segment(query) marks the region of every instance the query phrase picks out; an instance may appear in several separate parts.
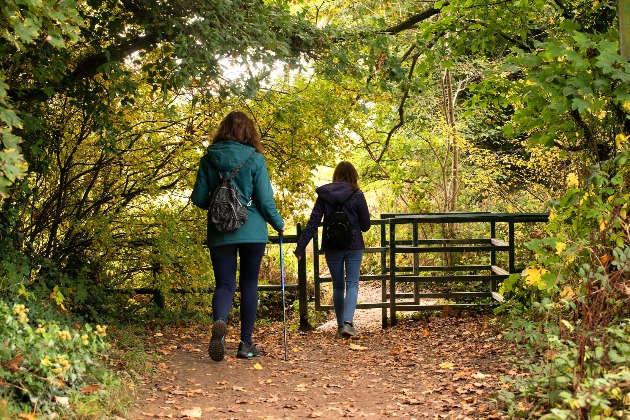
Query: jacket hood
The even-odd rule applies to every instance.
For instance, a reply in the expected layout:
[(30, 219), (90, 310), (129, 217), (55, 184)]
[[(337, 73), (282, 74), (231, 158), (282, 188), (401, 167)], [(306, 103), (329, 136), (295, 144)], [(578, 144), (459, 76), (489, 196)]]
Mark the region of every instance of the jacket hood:
[(316, 189), (316, 192), (320, 198), (330, 204), (335, 205), (343, 203), (350, 195), (354, 191), (350, 183), (343, 182), (336, 182), (324, 185)]
[(244, 161), (256, 150), (254, 147), (233, 141), (221, 141), (211, 145), (207, 148), (208, 156), (211, 163), (221, 171), (231, 171)]

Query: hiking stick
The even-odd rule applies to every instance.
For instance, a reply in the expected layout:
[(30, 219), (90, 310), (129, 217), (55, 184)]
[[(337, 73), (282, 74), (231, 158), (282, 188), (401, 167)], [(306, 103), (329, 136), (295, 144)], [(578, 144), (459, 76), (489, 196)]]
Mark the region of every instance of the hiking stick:
[(288, 359), (287, 338), (286, 321), (285, 288), (284, 269), (283, 258), (283, 253), (282, 246), (283, 232), (279, 232), (280, 256), (280, 262), (281, 284), (282, 296), (283, 318), (283, 323), (284, 345), (284, 360), (287, 361)]

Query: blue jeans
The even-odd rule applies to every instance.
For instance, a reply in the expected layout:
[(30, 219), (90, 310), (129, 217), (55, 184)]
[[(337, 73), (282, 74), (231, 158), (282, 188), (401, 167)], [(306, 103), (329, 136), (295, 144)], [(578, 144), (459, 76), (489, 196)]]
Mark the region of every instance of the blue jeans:
[(227, 318), (232, 305), (236, 289), (237, 253), (240, 258), (239, 271), (239, 284), (241, 296), (240, 316), (241, 320), (241, 341), (250, 343), (258, 307), (258, 281), (261, 262), (266, 247), (265, 243), (243, 243), (209, 248), (216, 284), (216, 289), (212, 299), (213, 320), (221, 319), (227, 322)]
[(357, 305), (360, 270), (364, 251), (362, 250), (341, 250), (339, 251), (327, 250), (325, 256), (332, 280), (333, 288), (333, 303), (337, 320), (338, 327), (344, 326), (344, 322), (353, 322), (354, 313)]

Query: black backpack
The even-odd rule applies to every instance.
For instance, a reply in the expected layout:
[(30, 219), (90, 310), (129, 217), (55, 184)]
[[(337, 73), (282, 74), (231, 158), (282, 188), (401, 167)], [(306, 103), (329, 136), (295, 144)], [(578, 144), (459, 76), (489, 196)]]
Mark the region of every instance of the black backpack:
[(336, 206), (331, 216), (324, 221), (324, 229), (323, 234), (326, 238), (326, 244), (328, 248), (337, 249), (344, 249), (349, 247), (354, 231), (351, 230), (351, 227), (343, 208), (346, 203), (359, 189), (353, 191), (347, 199), (340, 204)]
[(248, 214), (248, 210), (241, 202), (239, 192), (232, 181), (236, 175), (245, 163), (256, 151), (254, 151), (250, 156), (231, 172), (229, 177), (223, 178), (220, 171), (215, 167), (219, 174), (220, 181), (219, 185), (212, 194), (208, 212), (208, 223), (212, 224), (219, 232), (226, 233), (238, 230), (247, 220)]

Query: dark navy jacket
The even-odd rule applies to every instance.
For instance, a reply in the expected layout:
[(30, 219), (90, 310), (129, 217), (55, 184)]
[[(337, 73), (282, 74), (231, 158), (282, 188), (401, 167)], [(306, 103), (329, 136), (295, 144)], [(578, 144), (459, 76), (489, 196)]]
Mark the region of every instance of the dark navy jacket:
[[(316, 191), (318, 196), (311, 213), (310, 218), (305, 229), (300, 237), (294, 254), (304, 256), (306, 246), (317, 232), (318, 228), (323, 217), (327, 218), (331, 216), (336, 205), (340, 204), (344, 201), (352, 194), (353, 190), (351, 184), (343, 182), (337, 182), (320, 186)], [(365, 247), (362, 232), (367, 232), (370, 227), (370, 217), (368, 207), (363, 192), (359, 190), (354, 194), (344, 206), (344, 210), (354, 233), (348, 249), (364, 249)], [(327, 251), (326, 238), (322, 239), (322, 250)]]

